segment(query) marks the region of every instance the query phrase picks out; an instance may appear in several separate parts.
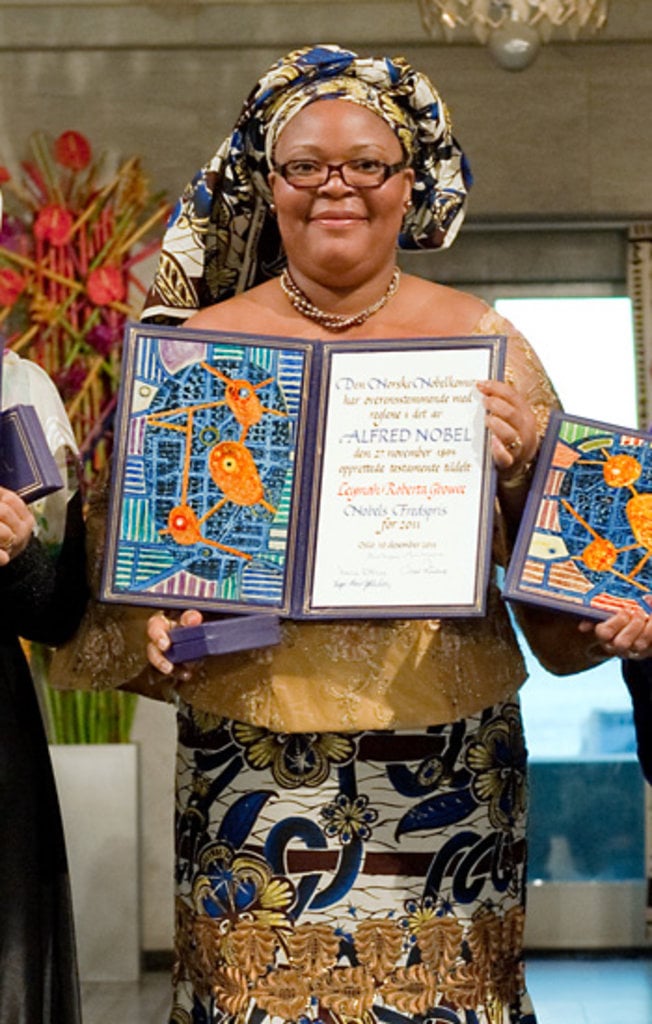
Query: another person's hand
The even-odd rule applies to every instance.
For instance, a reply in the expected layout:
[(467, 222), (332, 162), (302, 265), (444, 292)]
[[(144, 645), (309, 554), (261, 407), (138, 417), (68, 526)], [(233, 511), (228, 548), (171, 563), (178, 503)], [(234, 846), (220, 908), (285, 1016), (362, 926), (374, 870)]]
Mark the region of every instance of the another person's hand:
[(13, 491), (0, 487), (0, 567), (6, 565), (27, 547), (35, 527), (35, 520), (29, 508), (21, 498)]
[(490, 380), (478, 383), (478, 388), (483, 396), (483, 402), (487, 415), (487, 424), (492, 436), (492, 454), (498, 472), (508, 478), (516, 476), (532, 462), (536, 455), (539, 442), (535, 417), (529, 405), (520, 393), (511, 385), (502, 381)]
[(171, 643), (169, 634), (171, 629), (180, 626), (199, 626), (204, 619), (198, 610), (185, 610), (177, 621), (172, 620), (162, 613), (156, 613), (149, 618), (147, 628), (147, 656), (150, 664), (160, 672), (169, 676), (173, 671), (180, 668), (165, 657), (165, 653), (169, 648)]
[(597, 623), (593, 621), (582, 621), (579, 627), (580, 631), (587, 633), (593, 631), (596, 639), (607, 654), (621, 658), (638, 660), (643, 658), (652, 657), (652, 615), (646, 615), (642, 610), (632, 612), (622, 609), (608, 619)]

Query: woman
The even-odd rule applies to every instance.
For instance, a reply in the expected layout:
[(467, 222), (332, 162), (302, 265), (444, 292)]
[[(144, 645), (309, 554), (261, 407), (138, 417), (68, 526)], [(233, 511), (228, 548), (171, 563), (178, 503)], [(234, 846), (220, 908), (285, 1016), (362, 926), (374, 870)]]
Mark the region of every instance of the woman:
[[(525, 867), (525, 750), (516, 693), (526, 674), (505, 609), (492, 580), (486, 617), (469, 619), (284, 623), (279, 647), (214, 658), (179, 673), (166, 657), (170, 621), (160, 613), (150, 618), (148, 656), (155, 669), (128, 683), (176, 697), (179, 729), (176, 834), (177, 899), (175, 992), (171, 1023), (198, 1024), (214, 1020), (428, 1020), (462, 1024), (534, 1024), (521, 969)], [(368, 339), (501, 333), (508, 337), (506, 382), (481, 382), (498, 479), (497, 559), (504, 559), (527, 493), (532, 463), (555, 396), (533, 352), (515, 329), (474, 297), (397, 272), (395, 247), (436, 248), (450, 244), (462, 220), (471, 175), (451, 131), (447, 110), (430, 82), (402, 60), (363, 59), (335, 46), (294, 52), (271, 68), (249, 96), (232, 134), (185, 191), (172, 219), (145, 315), (197, 328), (304, 338)], [(540, 659), (557, 671), (577, 671), (604, 657), (592, 633), (582, 634), (569, 617), (523, 610), (522, 623)], [(110, 653), (101, 621), (93, 631), (92, 659), (79, 643), (66, 663), (72, 679), (94, 674), (94, 686), (111, 685), (129, 676)], [(115, 632), (133, 668), (133, 628), (124, 615)], [(181, 623), (198, 624), (199, 612), (187, 610)]]
[(66, 481), (63, 489), (28, 507), (17, 493), (0, 487), (0, 591), (3, 613), (0, 628), (0, 691), (2, 707), (0, 718), (0, 818), (3, 828), (0, 853), (0, 1024), (78, 1024), (80, 1017), (76, 954), (64, 838), (52, 769), (38, 702), (20, 639), (51, 645), (64, 642), (79, 624), (87, 597), (82, 513), (75, 462), (76, 445), (61, 401), (53, 384), (39, 367), (8, 350), (3, 356), (2, 405), (29, 404), (36, 407), (48, 441)]

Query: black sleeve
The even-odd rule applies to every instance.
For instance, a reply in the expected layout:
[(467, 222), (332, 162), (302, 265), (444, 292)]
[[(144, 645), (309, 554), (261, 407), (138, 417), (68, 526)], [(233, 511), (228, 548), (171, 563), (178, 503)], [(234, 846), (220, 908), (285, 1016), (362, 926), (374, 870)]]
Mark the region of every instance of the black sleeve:
[(634, 721), (636, 732), (638, 757), (644, 775), (648, 782), (652, 783), (652, 657), (638, 661), (632, 660), (624, 660), (622, 664), (623, 676), (631, 695), (633, 706)]
[(65, 537), (58, 556), (53, 558), (34, 535), (25, 550), (0, 570), (0, 601), (3, 613), (0, 617), (0, 632), (53, 646), (61, 644), (73, 634), (81, 619), (88, 596), (86, 573), (83, 514), (80, 495), (77, 493), (68, 504)]

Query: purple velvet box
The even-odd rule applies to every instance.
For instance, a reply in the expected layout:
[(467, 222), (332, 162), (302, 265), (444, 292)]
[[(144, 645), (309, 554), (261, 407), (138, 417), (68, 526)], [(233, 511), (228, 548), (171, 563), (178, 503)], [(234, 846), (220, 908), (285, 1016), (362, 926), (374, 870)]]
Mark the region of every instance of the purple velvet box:
[(172, 644), (165, 656), (175, 664), (198, 659), (210, 655), (217, 655), (280, 644), (280, 621), (278, 617), (264, 613), (235, 617), (208, 622), (196, 627), (176, 627), (170, 633)]
[(0, 412), (0, 486), (16, 491), (28, 504), (54, 491), (61, 489), (63, 482), (56, 462), (48, 446), (42, 426), (34, 407), (29, 405), (16, 405)]

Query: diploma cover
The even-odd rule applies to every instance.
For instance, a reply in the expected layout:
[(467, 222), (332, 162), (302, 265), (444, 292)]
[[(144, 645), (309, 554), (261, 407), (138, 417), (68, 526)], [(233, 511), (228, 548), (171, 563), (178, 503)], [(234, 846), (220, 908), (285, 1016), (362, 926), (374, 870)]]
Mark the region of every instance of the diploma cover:
[(484, 409), (476, 381), (503, 376), (504, 336), (337, 341), (314, 341), (133, 323), (126, 326), (119, 407), (117, 411), (103, 596), (104, 600), (235, 612), (268, 612), (295, 618), (478, 615), (484, 612), (490, 557), (495, 479)]
[(640, 608), (648, 615), (652, 609), (652, 434), (553, 411), (540, 451), (537, 466), (502, 592), (510, 600), (533, 603), (595, 619), (605, 619), (621, 608)]

